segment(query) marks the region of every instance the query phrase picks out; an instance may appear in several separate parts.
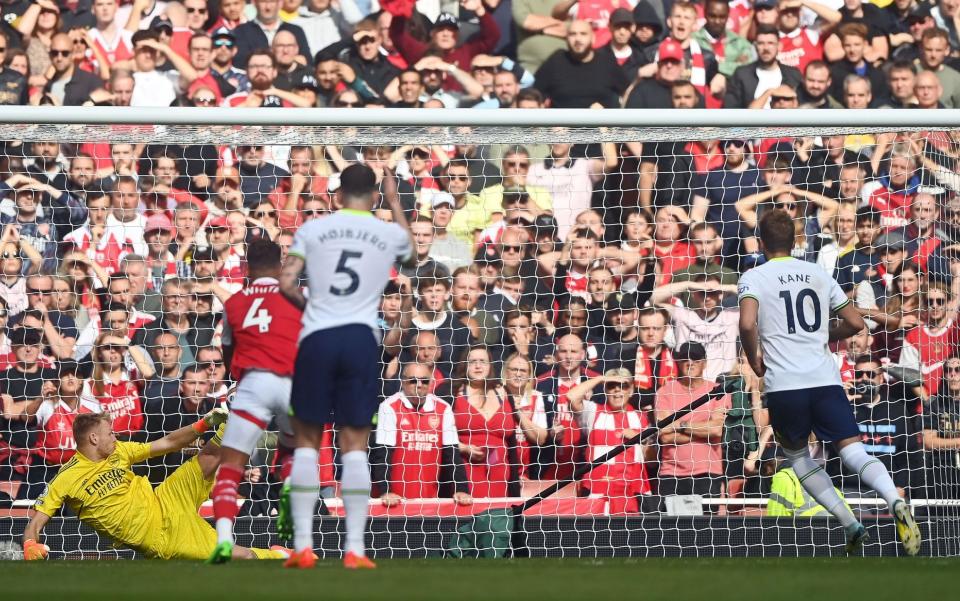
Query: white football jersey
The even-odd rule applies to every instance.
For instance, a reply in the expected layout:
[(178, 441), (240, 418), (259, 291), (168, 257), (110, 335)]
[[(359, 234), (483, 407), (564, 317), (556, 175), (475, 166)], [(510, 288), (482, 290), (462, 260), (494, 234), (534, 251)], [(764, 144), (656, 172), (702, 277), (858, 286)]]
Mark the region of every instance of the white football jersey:
[(834, 279), (818, 265), (789, 257), (774, 259), (745, 273), (739, 281), (738, 292), (739, 299), (752, 298), (759, 302), (758, 323), (760, 344), (766, 368), (765, 391), (791, 390), (841, 384), (839, 370), (828, 348), (830, 316), (850, 302)]
[(302, 339), (314, 331), (352, 324), (366, 324), (379, 336), (378, 311), (383, 291), (396, 261), (407, 261), (413, 252), (408, 233), (399, 225), (381, 221), (368, 212), (344, 209), (327, 217), (308, 221), (297, 230), (289, 253), (304, 259), (309, 296), (303, 318)]

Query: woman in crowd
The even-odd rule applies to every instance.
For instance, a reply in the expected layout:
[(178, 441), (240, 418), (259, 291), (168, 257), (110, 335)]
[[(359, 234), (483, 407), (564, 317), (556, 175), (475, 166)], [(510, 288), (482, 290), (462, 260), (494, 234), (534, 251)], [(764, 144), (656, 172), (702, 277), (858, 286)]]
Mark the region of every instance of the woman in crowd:
[[(144, 424), (140, 395), (137, 386), (140, 374), (125, 364), (125, 358), (130, 349), (128, 340), (105, 332), (97, 338), (92, 354), (94, 362), (93, 376), (84, 383), (82, 394), (83, 398), (97, 403), (101, 411), (109, 413), (113, 419), (113, 430), (118, 436), (129, 439), (142, 432)], [(143, 379), (153, 376), (153, 371), (148, 359), (140, 356), (136, 363), (138, 369), (147, 371)]]
[(526, 479), (531, 458), (531, 446), (542, 446), (547, 444), (551, 433), (547, 426), (546, 411), (542, 394), (534, 388), (535, 378), (532, 362), (526, 357), (516, 353), (508, 356), (503, 364), (501, 378), (502, 386), (496, 390), (502, 401), (512, 413), (516, 428), (516, 445), (519, 470), (517, 475), (522, 479)]
[[(912, 262), (904, 262), (892, 275), (892, 293), (883, 304), (882, 308), (877, 306), (876, 299), (868, 298), (862, 301), (862, 295), (858, 295), (857, 303), (860, 314), (873, 322), (874, 348), (890, 357), (891, 361), (896, 362), (899, 358), (899, 352), (902, 347), (905, 333), (920, 322), (920, 292), (922, 281), (922, 275), (918, 266)], [(857, 290), (872, 291), (872, 287), (866, 286)]]
[[(604, 375), (588, 379), (572, 387), (567, 394), (571, 410), (575, 415), (587, 439), (588, 449), (587, 461), (592, 461), (650, 426), (646, 413), (635, 409), (631, 403), (635, 402), (634, 377), (626, 368), (616, 368), (607, 371)], [(643, 443), (632, 446), (612, 460), (593, 469), (583, 481), (583, 486), (592, 493), (603, 495), (608, 499), (611, 514), (635, 513), (640, 510), (638, 497), (651, 495), (651, 488), (644, 461), (655, 457), (656, 449)], [(603, 392), (595, 395), (594, 388), (603, 383)]]
[(511, 496), (510, 485), (514, 480), (511, 472), (512, 462), (509, 457), (511, 450), (511, 438), (515, 437), (516, 423), (509, 407), (496, 391), (490, 352), (483, 345), (469, 348), (463, 360), (457, 363), (454, 381), (454, 400), (452, 405), (460, 441), (459, 448), (464, 460), (472, 494), (475, 498)]
[(251, 225), (263, 231), (269, 240), (276, 240), (280, 233), (280, 228), (278, 224), (278, 211), (271, 202), (264, 200), (250, 211)]
[(94, 290), (107, 285), (109, 277), (106, 271), (99, 264), (92, 260), (84, 253), (77, 251), (71, 251), (62, 259), (60, 267), (60, 275), (69, 285), (76, 304), (90, 311), (98, 312), (100, 308), (100, 302)]
[(79, 333), (74, 348), (73, 358), (77, 359), (87, 355), (100, 330), (100, 322), (98, 314), (94, 309), (80, 306), (78, 302), (70, 279), (64, 276), (53, 276), (52, 281), (52, 288), (51, 292), (52, 304), (51, 309), (69, 317), (73, 320)]
[(856, 230), (856, 207), (851, 204), (841, 205), (834, 217), (830, 233), (833, 239), (822, 245), (817, 255), (816, 262), (829, 273), (833, 273), (839, 258), (854, 250), (858, 241)]

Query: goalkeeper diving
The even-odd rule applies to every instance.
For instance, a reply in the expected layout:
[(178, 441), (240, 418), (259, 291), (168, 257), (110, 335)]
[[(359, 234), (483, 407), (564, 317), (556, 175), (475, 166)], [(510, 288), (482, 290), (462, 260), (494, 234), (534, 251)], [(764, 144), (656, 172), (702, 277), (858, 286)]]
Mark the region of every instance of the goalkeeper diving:
[[(208, 431), (216, 430), (226, 421), (227, 412), (216, 408), (194, 424), (179, 429), (151, 443), (117, 442), (109, 414), (79, 414), (72, 428), (78, 451), (60, 470), (34, 505), (35, 513), (23, 534), (24, 560), (37, 560), (47, 557), (48, 548), (38, 540), (49, 519), (65, 504), (85, 523), (101, 534), (150, 558), (173, 559), (206, 559), (217, 544), (216, 531), (198, 513), (199, 506), (208, 499), (220, 461), (220, 432), (154, 489), (145, 477), (134, 475), (131, 466), (151, 458), (178, 451), (194, 444)], [(268, 550), (233, 546), (233, 559), (285, 559), (290, 553), (279, 547)]]

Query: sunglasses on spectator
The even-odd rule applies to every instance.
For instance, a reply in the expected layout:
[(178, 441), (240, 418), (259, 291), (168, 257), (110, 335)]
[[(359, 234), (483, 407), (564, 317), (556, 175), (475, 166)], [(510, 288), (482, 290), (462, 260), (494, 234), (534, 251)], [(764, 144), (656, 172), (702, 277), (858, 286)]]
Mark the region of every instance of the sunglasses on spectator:
[(926, 305), (940, 306), (946, 303), (946, 298), (926, 298)]
[(27, 288), (27, 294), (48, 295), (52, 292), (52, 289), (47, 289)]
[(101, 348), (108, 351), (115, 351), (122, 352), (126, 351), (128, 347), (124, 345), (104, 344)]
[(216, 102), (216, 97), (195, 97), (193, 100), (195, 104), (207, 106), (213, 106)]
[(335, 105), (337, 107), (356, 107), (363, 106), (357, 101), (350, 101), (338, 100)]
[(258, 218), (270, 217), (274, 217), (278, 214), (274, 211), (258, 211), (253, 214), (253, 217)]
[(52, 49), (49, 51), (49, 55), (51, 58), (59, 56), (66, 57), (70, 56), (72, 54), (72, 50), (64, 50)]
[(185, 11), (189, 14), (205, 14), (209, 11), (204, 7), (187, 7)]
[(326, 211), (322, 209), (307, 209), (302, 211), (304, 215), (319, 216), (326, 214)]
[(355, 41), (359, 45), (363, 45), (371, 43), (376, 42), (376, 38), (373, 36), (364, 36)]
[(429, 377), (417, 378), (419, 377), (403, 377), (405, 382), (415, 383), (417, 385), (427, 385), (431, 382)]
[(230, 40), (226, 39), (217, 39), (219, 40), (214, 40), (213, 45), (215, 47), (225, 47), (230, 48), (234, 46), (234, 42)]
[(222, 364), (222, 360), (214, 360), (210, 361), (198, 362), (197, 365), (202, 369), (209, 369), (214, 368)]
[(775, 204), (775, 208), (787, 210), (795, 210), (797, 206), (795, 202), (780, 202)]
[(860, 379), (864, 377), (873, 378), (878, 375), (878, 370), (854, 370), (854, 379)]
[(944, 372), (949, 373), (960, 373), (960, 365), (956, 365), (954, 366), (945, 366), (944, 368)]
[(782, 96), (776, 95), (771, 97), (771, 101), (776, 102), (794, 101), (797, 100), (797, 96)]
[(522, 252), (524, 248), (522, 245), (501, 245), (501, 250), (505, 252)]
[(469, 175), (460, 175), (448, 174), (447, 177), (448, 179), (456, 181), (467, 181), (471, 178), (470, 177)]

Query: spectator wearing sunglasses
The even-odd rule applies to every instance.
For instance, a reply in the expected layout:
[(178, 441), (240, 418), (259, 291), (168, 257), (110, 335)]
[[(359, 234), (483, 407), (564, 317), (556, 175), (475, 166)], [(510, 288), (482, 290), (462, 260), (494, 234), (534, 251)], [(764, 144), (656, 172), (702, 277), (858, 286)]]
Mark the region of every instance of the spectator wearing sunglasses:
[(61, 104), (67, 106), (79, 106), (87, 102), (93, 92), (103, 87), (103, 82), (97, 76), (76, 67), (73, 60), (73, 43), (68, 35), (63, 33), (53, 36), (49, 53), (53, 70), (53, 74), (42, 92), (53, 96)]
[(251, 88), (250, 81), (245, 71), (234, 66), (233, 62), (237, 52), (236, 39), (233, 33), (226, 29), (217, 29), (212, 36), (212, 61), (210, 67), (212, 74), (219, 79), (224, 81), (241, 93), (249, 92)]
[[(895, 383), (887, 379), (879, 360), (869, 355), (863, 355), (854, 359), (853, 380), (845, 384), (846, 395), (852, 405), (865, 451), (871, 456), (882, 462), (892, 477), (901, 496), (905, 496), (910, 484), (910, 467), (921, 468), (922, 461), (913, 442), (918, 434), (915, 412), (909, 407), (904, 393), (892, 387)], [(864, 490), (858, 474), (843, 465), (838, 454), (833, 453), (828, 460), (826, 468), (841, 490), (855, 492)]]
[(382, 97), (385, 91), (400, 73), (400, 69), (388, 60), (386, 52), (382, 47), (382, 38), (375, 19), (367, 18), (357, 23), (351, 38), (352, 44), (347, 43), (337, 56), (338, 60), (352, 70), (357, 78), (366, 84), (378, 97)]
[(379, 407), (377, 420), (376, 443), (371, 450), (372, 479), (384, 506), (391, 507), (400, 504), (403, 499), (451, 497), (460, 505), (468, 505), (472, 503), (463, 459), (458, 449), (459, 441), (453, 410), (448, 403), (430, 392), (434, 372), (429, 366), (419, 363), (409, 363), (402, 368), (401, 391), (384, 400)]
[(944, 360), (957, 353), (960, 343), (960, 329), (956, 323), (957, 305), (948, 287), (940, 281), (932, 281), (927, 284), (927, 289), (921, 296), (919, 327), (912, 328), (905, 336), (899, 362), (901, 366), (922, 371), (926, 395), (934, 395), (938, 393), (942, 382)]

